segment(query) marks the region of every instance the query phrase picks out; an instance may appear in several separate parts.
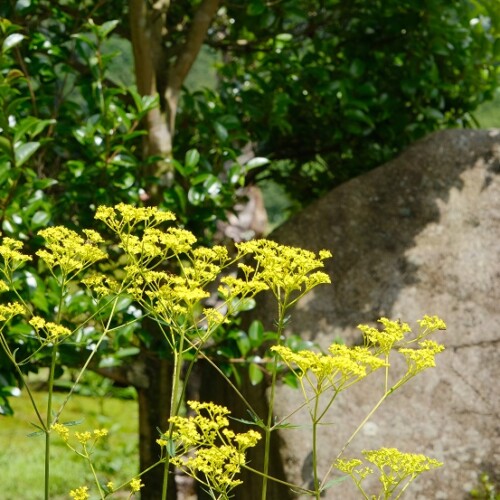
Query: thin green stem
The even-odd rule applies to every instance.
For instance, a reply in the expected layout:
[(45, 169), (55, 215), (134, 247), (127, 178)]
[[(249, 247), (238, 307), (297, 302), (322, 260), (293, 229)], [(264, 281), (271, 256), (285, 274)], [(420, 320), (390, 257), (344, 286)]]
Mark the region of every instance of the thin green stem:
[[(182, 355), (184, 347), (185, 335), (185, 329), (180, 328), (179, 342), (178, 346), (174, 351), (174, 362), (172, 386), (170, 409), (169, 413), (171, 417), (177, 415), (180, 403), (179, 398), (180, 394), (179, 389), (181, 377), (182, 363)], [(164, 464), (164, 472), (162, 490), (162, 500), (167, 500), (168, 496), (168, 479), (170, 462), (168, 456)], [(173, 429), (172, 424), (170, 424), (168, 433), (170, 438)]]
[(94, 481), (97, 486), (100, 496), (101, 500), (103, 500), (105, 497), (104, 491), (103, 491), (99, 481), (94, 467), (91, 460), (90, 456), (86, 449), (87, 454), (86, 458), (87, 458), (89, 464), (94, 478)]
[[(384, 394), (363, 420), (358, 426), (348, 439), (338, 454), (337, 453), (336, 459), (340, 458), (346, 449), (358, 433), (381, 405), (385, 400), (393, 391), (393, 389), (388, 390)], [(330, 466), (321, 483), (321, 487), (324, 487), (328, 477), (334, 466), (335, 460)]]
[(313, 480), (315, 495), (316, 499), (319, 500), (320, 496), (320, 487), (318, 475), (317, 450), (317, 430), (319, 421), (317, 418), (319, 402), (319, 395), (317, 395), (315, 399), (314, 412), (313, 410), (312, 433), (312, 462), (313, 476)]
[(34, 397), (25, 377), (14, 357), (3, 335), (3, 332), (0, 331), (0, 342), (7, 356), (13, 364), (15, 369), (24, 383), (24, 387), (25, 387), (29, 396), (31, 404), (35, 412), (41, 426), (45, 431), (45, 422), (37, 407)]
[(57, 422), (62, 412), (69, 401), (78, 384), (104, 339), (111, 329), (110, 327), (112, 319), (115, 313), (117, 305), (121, 292), (121, 290), (116, 296), (113, 303), (112, 308), (105, 327), (103, 332), (99, 338), (97, 342), (93, 348), (86, 361), (80, 370), (76, 378), (64, 400), (61, 405), (56, 415), (55, 420)]
[[(47, 411), (46, 416), (45, 443), (45, 471), (44, 486), (45, 500), (49, 500), (50, 474), (50, 450), (51, 426), (53, 421), (52, 410), (52, 400), (56, 366), (57, 360), (57, 343), (54, 342), (51, 355), (51, 363), (49, 371), (48, 386)], [(61, 280), (60, 294), (56, 322), (59, 323), (61, 319), (63, 302), (65, 293), (64, 293), (67, 282), (63, 276)]]
[(51, 364), (49, 372), (48, 389), (47, 409), (45, 429), (45, 476), (44, 485), (45, 499), (49, 500), (50, 454), (50, 432), (52, 421), (52, 400), (54, 380), (54, 376), (57, 358), (57, 347), (55, 344), (52, 349), (51, 360)]
[[(292, 489), (296, 492), (299, 492), (306, 495), (312, 495), (313, 493), (312, 491), (289, 482), (267, 475), (267, 479), (282, 485), (286, 486), (291, 489)], [(266, 476), (263, 472), (253, 468), (246, 464), (242, 464), (242, 467), (251, 472), (264, 478)]]
[[(263, 476), (261, 496), (261, 500), (266, 500), (267, 496), (268, 477), (270, 456), (271, 434), (273, 428), (274, 406), (276, 390), (278, 357), (275, 353), (272, 367), (272, 371), (270, 391), (268, 413), (265, 431), (265, 446), (264, 453)], [(281, 345), (282, 339), (282, 335), (284, 331), (284, 321), (286, 310), (286, 296), (283, 303), (279, 302), (277, 333), (277, 346)]]

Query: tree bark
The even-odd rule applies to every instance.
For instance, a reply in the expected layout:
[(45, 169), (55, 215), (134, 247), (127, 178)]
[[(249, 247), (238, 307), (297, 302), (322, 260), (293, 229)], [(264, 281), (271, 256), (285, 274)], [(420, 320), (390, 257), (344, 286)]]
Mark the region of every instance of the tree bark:
[[(150, 204), (159, 204), (162, 200), (162, 187), (171, 184), (173, 174), (172, 156), (176, 114), (182, 86), (201, 48), (208, 29), (219, 4), (219, 0), (203, 0), (192, 19), (183, 45), (173, 52), (178, 54), (173, 62), (167, 57), (166, 44), (168, 39), (167, 18), (171, 0), (158, 0), (151, 2), (144, 0), (129, 0), (131, 41), (133, 50), (137, 89), (141, 96), (158, 96), (160, 106), (149, 111), (145, 119), (147, 134), (144, 144), (143, 157), (158, 156), (158, 160), (153, 164), (147, 163), (143, 175), (157, 178), (148, 191)], [(171, 363), (154, 353), (142, 349), (141, 356), (147, 383), (137, 387), (139, 408), (140, 452), (140, 466), (143, 471), (158, 460), (160, 449), (155, 440), (159, 437), (157, 428), (166, 429), (170, 410), (172, 383)], [(146, 486), (141, 490), (141, 500), (159, 500), (165, 471), (162, 466), (153, 469), (142, 477)], [(157, 341), (161, 341), (157, 326), (148, 320), (144, 325)], [(169, 481), (169, 500), (175, 499), (175, 485), (172, 475)]]
[[(137, 90), (141, 96), (161, 96), (165, 89), (159, 87), (162, 75), (168, 63), (164, 49), (164, 33), (169, 4), (169, 0), (160, 0), (150, 8), (145, 0), (129, 0), (131, 42), (133, 51)], [(144, 173), (147, 176), (157, 177), (159, 185), (167, 185), (172, 171), (170, 161), (172, 153), (173, 132), (170, 127), (170, 120), (167, 109), (160, 101), (160, 106), (149, 111), (145, 118), (145, 126), (147, 134), (143, 147), (143, 157), (156, 156), (161, 157), (155, 164), (148, 166)], [(156, 192), (149, 194), (155, 196)]]
[[(139, 411), (139, 439), (140, 471), (144, 470), (160, 459), (160, 447), (156, 441), (160, 436), (158, 429), (163, 431), (167, 429), (170, 410), (170, 400), (172, 389), (172, 364), (167, 360), (143, 350), (141, 355), (144, 368), (143, 372), (148, 380), (147, 387), (137, 387)], [(142, 476), (144, 486), (141, 490), (141, 500), (158, 500), (161, 496), (164, 480), (165, 466), (161, 464)], [(176, 500), (176, 491), (173, 473), (168, 480), (168, 500)]]
[[(167, 19), (170, 0), (159, 0), (149, 7), (145, 0), (129, 0), (131, 40), (133, 50), (136, 80), (138, 91), (142, 96), (159, 96), (160, 106), (148, 112), (146, 119), (147, 138), (144, 144), (144, 157), (159, 155), (160, 159), (148, 169), (145, 174), (157, 178), (159, 187), (171, 184), (173, 172), (171, 163), (177, 111), (182, 87), (199, 53), (213, 18), (221, 0), (205, 0), (201, 3), (192, 20), (183, 46), (179, 47), (178, 55), (173, 62), (168, 59), (165, 48), (168, 37)], [(160, 199), (158, 188), (153, 187), (150, 197)]]

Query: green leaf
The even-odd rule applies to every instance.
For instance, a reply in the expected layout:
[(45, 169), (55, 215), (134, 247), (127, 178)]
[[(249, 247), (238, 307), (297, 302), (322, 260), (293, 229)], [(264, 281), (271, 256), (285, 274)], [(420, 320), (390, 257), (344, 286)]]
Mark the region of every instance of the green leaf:
[(26, 134), (30, 140), (39, 134), (48, 126), (52, 124), (55, 124), (55, 120), (41, 120), (33, 116), (29, 116), (20, 121), (18, 125), (15, 127), (14, 142), (21, 141)]
[(43, 226), (47, 226), (51, 219), (51, 217), (50, 213), (44, 211), (38, 210), (40, 211), (35, 212), (31, 220), (31, 228), (35, 228)]
[(284, 42), (288, 42), (292, 40), (293, 39), (293, 35), (290, 33), (281, 33), (276, 36), (276, 40), (278, 40)]
[(249, 329), (248, 334), (251, 344), (253, 348), (259, 347), (262, 343), (264, 336), (264, 330), (262, 322), (255, 319), (251, 324)]
[(200, 186), (193, 186), (189, 189), (188, 194), (188, 201), (194, 205), (198, 205), (204, 201), (206, 196), (206, 191)]
[(0, 415), (8, 416), (12, 416), (14, 413), (10, 405), (9, 405), (7, 400), (5, 398), (4, 403), (5, 404), (0, 404)]
[(236, 313), (248, 311), (254, 309), (256, 303), (255, 299), (251, 298), (235, 298), (237, 299), (233, 299), (231, 306), (235, 312)]
[(200, 156), (199, 152), (195, 149), (191, 149), (186, 152), (185, 159), (185, 167), (192, 171), (196, 166), (200, 160)]
[(71, 37), (79, 40), (82, 41), (88, 45), (92, 47), (96, 46), (95, 45), (95, 41), (90, 38), (86, 35), (82, 33), (77, 33), (72, 35), (71, 36)]
[(287, 372), (283, 377), (283, 382), (288, 386), (296, 390), (299, 386), (298, 380), (294, 373), (290, 372)]
[(215, 121), (214, 126), (215, 132), (217, 136), (221, 142), (225, 142), (228, 138), (228, 130), (220, 123)]
[(70, 427), (73, 426), (81, 425), (86, 420), (82, 419), (78, 419), (80, 420), (75, 420), (64, 422), (63, 421), (63, 425)]
[(254, 0), (248, 4), (246, 11), (249, 16), (256, 16), (260, 15), (264, 13), (266, 9), (266, 7), (265, 3), (261, 0)]
[(40, 142), (28, 142), (15, 147), (15, 159), (16, 167), (20, 167), (38, 150), (40, 146)]
[(2, 45), (2, 52), (5, 53), (17, 45), (22, 42), (22, 40), (26, 38), (25, 36), (19, 33), (14, 33), (6, 37)]
[(203, 185), (205, 189), (207, 194), (212, 197), (216, 196), (221, 192), (222, 188), (222, 184), (220, 180), (215, 176), (210, 174), (204, 182)]
[(117, 351), (115, 355), (117, 358), (121, 358), (133, 356), (139, 354), (140, 350), (138, 347), (128, 347), (124, 348), (121, 348)]
[(257, 168), (270, 163), (270, 160), (266, 158), (262, 157), (255, 157), (250, 160), (245, 164), (245, 168), (248, 170), (252, 169)]
[(234, 185), (238, 184), (242, 185), (244, 181), (244, 177), (243, 175), (241, 166), (238, 164), (234, 164), (229, 168), (228, 175), (228, 179), (230, 183)]
[(110, 32), (114, 30), (119, 23), (119, 21), (117, 20), (112, 20), (104, 23), (100, 26), (98, 26), (97, 30), (98, 36), (102, 39), (106, 38), (109, 34)]
[(249, 378), (251, 385), (255, 386), (257, 385), (263, 380), (264, 376), (263, 372), (260, 367), (260, 366), (252, 362), (249, 366), (248, 375), (249, 373)]
[(326, 490), (337, 484), (342, 482), (348, 479), (349, 477), (348, 475), (344, 475), (344, 476), (337, 478), (332, 479), (326, 483), (322, 489), (320, 490), (322, 491)]
[(239, 330), (237, 331), (231, 332), (228, 336), (236, 341), (241, 357), (245, 357), (250, 350), (251, 346), (250, 340), (247, 335), (244, 331)]
[(350, 74), (355, 78), (359, 78), (363, 75), (365, 68), (365, 64), (362, 60), (358, 59), (356, 59), (352, 61), (352, 62), (349, 69)]
[(6, 137), (0, 136), (0, 152), (2, 152), (10, 157), (12, 153), (12, 148), (11, 143)]

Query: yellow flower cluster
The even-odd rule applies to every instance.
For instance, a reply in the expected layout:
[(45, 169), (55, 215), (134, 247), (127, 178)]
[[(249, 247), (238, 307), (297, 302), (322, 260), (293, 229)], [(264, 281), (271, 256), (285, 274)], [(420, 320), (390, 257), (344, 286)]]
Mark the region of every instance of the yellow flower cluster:
[(4, 263), (2, 271), (9, 282), (12, 275), (12, 273), (24, 263), (32, 260), (32, 256), (25, 255), (20, 252), (23, 246), (22, 242), (8, 237), (4, 237), (0, 246), (0, 255), (3, 259)]
[(438, 330), (446, 330), (446, 324), (442, 319), (437, 316), (431, 316), (425, 315), (422, 319), (418, 321), (420, 327), (424, 330), (424, 334)]
[[(188, 418), (177, 416), (172, 417), (168, 420), (175, 426), (171, 437), (177, 446), (176, 455), (170, 462), (215, 492), (225, 495), (232, 489), (242, 482), (234, 477), (240, 472), (241, 466), (245, 464), (245, 451), (249, 448), (255, 446), (261, 437), (259, 433), (253, 430), (243, 433), (237, 434), (227, 428), (229, 424), (227, 416), (230, 412), (227, 408), (210, 402), (204, 403), (189, 400), (188, 405), (196, 414)], [(163, 437), (157, 441), (161, 446), (166, 446), (167, 441)]]
[(386, 475), (395, 474), (400, 480), (408, 476), (417, 475), (423, 472), (440, 467), (444, 464), (422, 454), (404, 453), (394, 448), (382, 448), (378, 450), (366, 450), (362, 452), (367, 461), (374, 464), (378, 468)]
[[(108, 434), (108, 430), (104, 428), (99, 429), (95, 429), (91, 432), (92, 431), (85, 431), (81, 432), (77, 431), (74, 434), (74, 436), (78, 442), (83, 446), (86, 451), (87, 447), (87, 443), (92, 439), (92, 447), (102, 438), (106, 437)], [(57, 422), (51, 425), (51, 430), (55, 431), (63, 441), (67, 444), (69, 448), (75, 451), (75, 449), (69, 442), (71, 436), (69, 428), (65, 425)]]
[(24, 307), (18, 302), (13, 302), (15, 303), (0, 304), (0, 321), (9, 321), (13, 317), (17, 315), (21, 315), (26, 312)]
[[(410, 483), (423, 472), (443, 466), (441, 462), (421, 454), (404, 453), (394, 448), (382, 448), (378, 450), (365, 450), (362, 452), (366, 460), (377, 467), (380, 472), (379, 480), (382, 486), (383, 494), (377, 498), (390, 498), (396, 491), (399, 487), (398, 498)], [(337, 459), (335, 463), (336, 468), (352, 477), (360, 490), (364, 493), (361, 483), (366, 477), (374, 472), (370, 467), (361, 467), (363, 463), (360, 459)]]
[(75, 500), (87, 500), (90, 498), (89, 489), (86, 485), (81, 487), (74, 489), (76, 490), (71, 490), (69, 494), (72, 499)]
[(60, 423), (53, 423), (51, 427), (52, 430), (55, 431), (64, 442), (68, 442), (70, 435), (69, 428), (66, 426)]
[[(250, 254), (256, 262), (255, 278), (264, 283), (270, 288), (277, 299), (286, 305), (290, 305), (303, 295), (319, 284), (327, 284), (332, 282), (326, 273), (316, 270), (324, 267), (323, 260), (332, 256), (328, 250), (321, 250), (318, 256), (313, 252), (299, 248), (282, 245), (269, 240), (254, 240), (237, 244), (239, 258)], [(295, 297), (291, 300), (291, 294), (295, 292)]]
[(140, 478), (135, 478), (130, 481), (130, 486), (132, 493), (139, 492), (142, 487), (144, 487), (144, 485), (141, 480)]
[(431, 340), (425, 340), (418, 343), (420, 347), (416, 349), (408, 348), (402, 348), (398, 351), (405, 356), (408, 366), (408, 374), (414, 375), (430, 367), (435, 367), (435, 355), (444, 350), (444, 346)]
[(118, 293), (120, 289), (120, 285), (117, 280), (111, 277), (98, 273), (94, 272), (85, 278), (81, 280), (81, 283), (88, 287), (88, 288), (96, 293), (99, 297), (103, 297), (111, 294)]
[(29, 322), (30, 325), (34, 327), (38, 334), (40, 330), (44, 330), (46, 334), (46, 341), (54, 343), (58, 342), (71, 335), (71, 331), (67, 328), (59, 324), (51, 322), (46, 322), (42, 317), (34, 316)]
[(96, 231), (86, 230), (86, 240), (75, 232), (63, 226), (56, 226), (42, 230), (37, 233), (45, 239), (45, 245), (46, 249), (39, 250), (37, 254), (47, 265), (52, 270), (59, 267), (63, 275), (67, 278), (79, 272), (98, 261), (106, 258), (107, 254), (97, 247), (102, 240)]
[(165, 273), (155, 273), (163, 275), (163, 284), (146, 291), (145, 294), (151, 301), (154, 312), (162, 318), (169, 320), (180, 315), (184, 315), (193, 310), (194, 306), (203, 299), (207, 298), (211, 295), (201, 287), (198, 282), (181, 276)]
[(386, 355), (390, 352), (394, 345), (404, 339), (407, 333), (411, 332), (411, 329), (408, 324), (397, 321), (390, 320), (386, 318), (381, 318), (377, 321), (385, 327), (382, 331), (367, 325), (358, 325), (358, 328), (363, 332), (365, 340), (365, 344), (369, 346), (378, 346), (382, 352)]
[[(305, 378), (310, 384), (313, 389), (324, 389), (323, 384), (327, 380), (331, 387), (338, 391), (345, 387), (346, 383), (364, 378), (367, 374), (387, 365), (385, 361), (373, 355), (367, 347), (354, 347), (350, 348), (344, 345), (332, 344), (329, 348), (330, 354), (317, 353), (307, 350), (296, 352), (285, 346), (274, 346), (270, 349), (279, 355), (285, 363), (297, 376), (301, 381)], [(309, 372), (315, 375), (316, 381), (309, 379)]]
[(95, 215), (95, 219), (103, 221), (108, 227), (117, 232), (122, 232), (123, 230), (131, 229), (140, 223), (145, 223), (154, 226), (166, 221), (171, 221), (175, 220), (175, 216), (172, 212), (166, 211), (162, 211), (155, 207), (135, 207), (122, 203), (113, 207), (103, 206), (99, 206)]

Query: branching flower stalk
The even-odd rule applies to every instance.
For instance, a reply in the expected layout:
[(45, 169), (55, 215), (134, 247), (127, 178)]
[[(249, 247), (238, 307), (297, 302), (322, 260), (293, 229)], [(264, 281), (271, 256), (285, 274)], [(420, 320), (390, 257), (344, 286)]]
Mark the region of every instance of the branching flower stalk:
[[(323, 260), (331, 257), (331, 253), (325, 250), (320, 251), (318, 256), (312, 252), (297, 248), (285, 246), (271, 241), (262, 240), (239, 243), (237, 247), (239, 254), (251, 256), (256, 263), (255, 269), (249, 266), (240, 264), (240, 268), (248, 274), (253, 272), (255, 277), (265, 284), (274, 296), (278, 304), (277, 335), (277, 343), (279, 347), (283, 340), (287, 313), (294, 304), (317, 285), (330, 283), (330, 278), (326, 273), (316, 270), (324, 267)], [(268, 477), (271, 439), (271, 432), (276, 428), (273, 424), (278, 361), (274, 355), (270, 387), (269, 408), (264, 430), (265, 434), (263, 477), (261, 496), (262, 500), (267, 498)]]
[[(344, 444), (337, 456), (325, 475), (321, 483), (321, 487), (325, 487), (331, 470), (335, 467), (347, 448), (359, 432), (389, 396), (396, 390), (400, 388), (421, 372), (429, 368), (435, 367), (435, 355), (443, 351), (445, 347), (435, 342), (425, 338), (437, 330), (446, 330), (446, 323), (438, 317), (425, 315), (418, 323), (421, 330), (412, 338), (404, 338), (413, 332), (408, 324), (383, 318), (378, 321), (384, 326), (382, 330), (366, 325), (359, 325), (358, 328), (363, 332), (366, 349), (371, 349), (374, 355), (384, 360), (385, 373), (384, 382), (384, 390), (382, 395)], [(407, 363), (407, 371), (389, 388), (389, 381), (390, 355), (394, 350), (403, 355)], [(407, 347), (417, 344), (414, 348)]]

